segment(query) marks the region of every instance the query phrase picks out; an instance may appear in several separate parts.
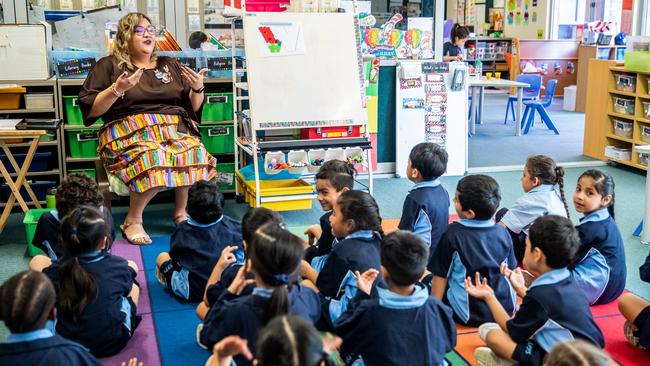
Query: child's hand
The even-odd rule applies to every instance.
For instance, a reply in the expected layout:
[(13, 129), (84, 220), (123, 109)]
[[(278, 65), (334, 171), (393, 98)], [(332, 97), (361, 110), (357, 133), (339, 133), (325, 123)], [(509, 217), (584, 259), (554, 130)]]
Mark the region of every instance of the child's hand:
[(502, 263), (500, 269), (502, 275), (507, 278), (517, 293), (521, 294), (526, 292), (525, 280), (521, 268), (518, 267), (513, 270), (509, 269), (505, 263)]
[(304, 233), (304, 234), (308, 236), (308, 246), (313, 246), (317, 240), (319, 240), (322, 234), (322, 229), (319, 224), (314, 224), (309, 227)]
[(373, 284), (377, 277), (379, 272), (375, 269), (371, 268), (366, 271), (362, 274), (358, 271), (355, 271), (355, 275), (357, 279), (357, 285), (359, 290), (369, 295), (371, 291)]
[(223, 249), (220, 257), (216, 265), (217, 269), (221, 272), (227, 267), (231, 264), (236, 262), (236, 257), (233, 252), (239, 248), (236, 246), (228, 246)]
[(313, 269), (310, 264), (306, 261), (305, 260), (301, 260), (300, 267), (299, 266), (301, 278), (302, 277), (304, 278), (308, 278), (311, 271), (313, 271)]
[(144, 365), (143, 362), (139, 362), (137, 358), (136, 359), (135, 357), (128, 360), (128, 363), (124, 361), (124, 362), (121, 363), (121, 366), (142, 366)]
[(326, 332), (323, 336), (322, 340), (323, 346), (323, 351), (324, 353), (329, 354), (339, 349), (342, 344), (342, 339), (328, 332)]
[(471, 296), (480, 299), (484, 300), (490, 296), (494, 296), (494, 292), (491, 288), (487, 283), (487, 278), (483, 278), (481, 282), (481, 277), (478, 271), (475, 274), (475, 281), (476, 285), (472, 284), (471, 277), (468, 276), (465, 280), (465, 288), (467, 293)]
[(208, 360), (205, 366), (227, 366), (231, 365), (232, 357), (237, 355), (241, 355), (247, 359), (252, 360), (253, 356), (247, 345), (247, 340), (243, 339), (238, 336), (229, 336), (224, 338), (213, 346), (213, 355)]
[(228, 288), (228, 292), (237, 296), (241, 295), (242, 291), (247, 285), (254, 284), (255, 281), (252, 279), (246, 279), (246, 270), (244, 265), (238, 271), (236, 276), (231, 284)]

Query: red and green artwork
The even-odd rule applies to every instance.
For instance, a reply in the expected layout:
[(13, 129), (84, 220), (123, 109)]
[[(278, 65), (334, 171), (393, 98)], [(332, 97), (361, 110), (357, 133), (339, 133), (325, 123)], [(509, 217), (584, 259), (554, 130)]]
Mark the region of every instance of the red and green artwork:
[(281, 49), (282, 42), (276, 38), (272, 31), (270, 27), (263, 26), (258, 28), (263, 37), (271, 53), (279, 53)]

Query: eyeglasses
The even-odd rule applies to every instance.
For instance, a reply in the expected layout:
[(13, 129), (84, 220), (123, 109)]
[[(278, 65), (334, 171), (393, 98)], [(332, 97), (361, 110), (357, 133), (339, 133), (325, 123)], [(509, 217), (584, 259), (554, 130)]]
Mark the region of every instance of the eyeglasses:
[(141, 26), (136, 26), (135, 29), (134, 33), (140, 36), (144, 36), (145, 32), (150, 33), (148, 34), (156, 36), (157, 31), (156, 27), (152, 25), (151, 25), (147, 27)]

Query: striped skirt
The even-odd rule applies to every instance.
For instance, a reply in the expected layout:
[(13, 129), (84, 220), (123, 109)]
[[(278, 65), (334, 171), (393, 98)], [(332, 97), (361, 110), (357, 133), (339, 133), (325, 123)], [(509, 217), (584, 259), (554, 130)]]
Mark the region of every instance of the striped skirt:
[(181, 121), (181, 117), (174, 115), (152, 114), (137, 114), (105, 124), (100, 131), (98, 152), (108, 172), (118, 177), (134, 192), (142, 192), (155, 187), (166, 187), (171, 188), (189, 186), (200, 180), (212, 180), (216, 175), (216, 159), (207, 152), (200, 139), (189, 134), (178, 132), (178, 125)]

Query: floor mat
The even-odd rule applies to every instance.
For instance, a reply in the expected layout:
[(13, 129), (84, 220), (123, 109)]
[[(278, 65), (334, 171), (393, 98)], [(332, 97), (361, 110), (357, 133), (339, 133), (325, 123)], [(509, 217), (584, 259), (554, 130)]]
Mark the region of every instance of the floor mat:
[[(618, 304), (617, 306), (618, 299), (617, 299), (607, 304), (592, 306), (590, 308), (593, 317), (596, 318), (606, 316), (616, 315), (620, 315), (618, 308)], [(623, 293), (624, 294), (629, 292), (626, 289)]]
[(605, 350), (618, 362), (622, 365), (626, 366), (650, 364), (650, 352), (639, 349), (632, 346), (627, 342), (623, 332), (623, 326), (625, 319), (621, 314), (596, 318), (595, 321), (605, 336)]
[(204, 365), (210, 354), (207, 350), (200, 348), (195, 341), (195, 332), (199, 321), (196, 315), (194, 306), (181, 310), (169, 312), (156, 312), (154, 304), (154, 318), (156, 326), (156, 332), (160, 348), (160, 356), (162, 360), (162, 365)]

